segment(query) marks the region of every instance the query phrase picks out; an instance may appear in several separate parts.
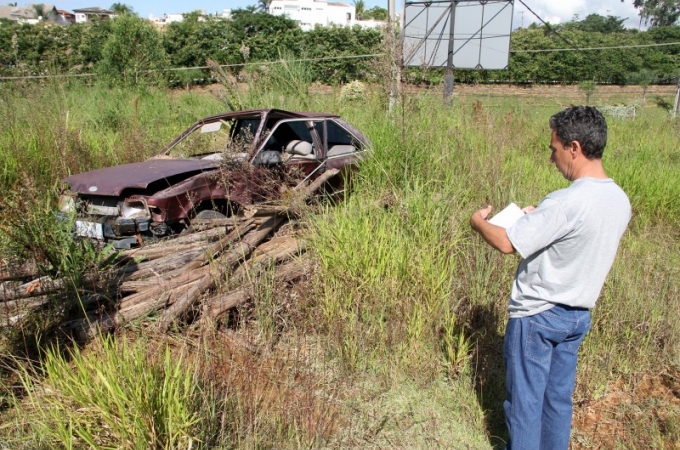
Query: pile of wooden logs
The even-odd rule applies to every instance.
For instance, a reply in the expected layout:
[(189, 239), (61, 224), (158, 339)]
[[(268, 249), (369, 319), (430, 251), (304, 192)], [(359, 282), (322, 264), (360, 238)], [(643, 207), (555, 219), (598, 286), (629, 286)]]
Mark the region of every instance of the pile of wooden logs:
[[(238, 216), (222, 219), (194, 220), (191, 224), (192, 232), (142, 247), (120, 252), (114, 276), (115, 281), (113, 289), (104, 287), (86, 301), (96, 310), (86, 310), (87, 316), (64, 325), (82, 337), (91, 336), (97, 332), (106, 331), (138, 319), (152, 315), (157, 318), (158, 327), (163, 331), (189, 317), (200, 320), (212, 320), (253, 298), (253, 285), (264, 270), (274, 267), (274, 283), (293, 282), (308, 273), (307, 263), (299, 256), (306, 250), (306, 243), (291, 233), (273, 234), (300, 211), (306, 200), (338, 171), (329, 170), (311, 184), (297, 187), (292, 198), (284, 205), (251, 207)], [(0, 313), (7, 321), (1, 325), (8, 325), (25, 310), (37, 307), (47, 302), (50, 295), (64, 288), (64, 280), (49, 280), (45, 277), (21, 284), (9, 281), (5, 273), (5, 282), (0, 285)], [(97, 298), (117, 298), (114, 308), (103, 311), (95, 307), (101, 304)], [(227, 287), (217, 286), (226, 281)]]

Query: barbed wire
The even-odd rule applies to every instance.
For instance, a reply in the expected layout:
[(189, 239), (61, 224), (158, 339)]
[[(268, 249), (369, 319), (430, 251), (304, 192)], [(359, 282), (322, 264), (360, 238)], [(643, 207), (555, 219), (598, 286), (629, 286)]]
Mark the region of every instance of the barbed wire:
[(672, 42), (670, 43), (640, 44), (633, 45), (629, 45), (598, 47), (589, 47), (576, 49), (572, 48), (551, 49), (517, 50), (510, 50), (510, 53), (528, 53), (551, 52), (585, 51), (588, 50), (599, 50), (622, 49), (641, 48), (656, 47), (667, 46), (680, 45), (680, 42)]
[[(331, 57), (307, 58), (288, 60), (279, 59), (279, 60), (244, 63), (232, 64), (220, 64), (219, 67), (224, 68), (237, 67), (270, 65), (294, 62), (311, 62), (332, 60), (353, 59), (358, 59), (385, 56), (385, 53), (374, 53), (376, 54), (354, 55), (346, 55)], [(1, 76), (0, 80), (33, 79), (39, 79), (59, 77), (77, 77), (96, 76), (99, 74), (93, 73), (86, 74), (71, 74), (49, 75), (21, 76), (9, 77)], [(160, 69), (160, 71), (167, 72), (178, 71), (210, 69), (210, 66), (197, 66), (193, 67), (184, 67)]]
[[(280, 64), (292, 62), (312, 62), (330, 60), (353, 59), (359, 59), (364, 58), (384, 56), (384, 53), (375, 53), (377, 54), (355, 55), (347, 55), (332, 57), (308, 58), (288, 60), (280, 60), (257, 62), (233, 64), (226, 64), (220, 65), (218, 66), (224, 68), (235, 67), (240, 67), (254, 65), (267, 65)], [(163, 71), (176, 71), (198, 69), (209, 69), (211, 66), (199, 66), (195, 67), (187, 67), (163, 69)]]
[[(335, 60), (372, 58), (385, 56), (385, 53), (373, 53), (375, 54), (353, 55), (346, 55), (331, 57), (307, 58), (303, 58), (291, 60), (285, 60), (281, 59), (277, 60), (232, 64), (222, 64), (218, 66), (224, 68), (281, 64), (292, 62), (313, 62)], [(672, 42), (668, 43), (643, 44), (631, 45), (611, 46), (575, 48), (510, 50), (510, 53), (534, 53), (559, 52), (626, 49), (641, 48), (658, 47), (680, 45), (680, 42)], [(99, 75), (95, 73), (87, 73), (83, 74), (34, 75), (18, 76), (0, 76), (0, 81), (5, 80), (40, 79), (53, 78), (86, 77), (93, 77)], [(184, 67), (160, 69), (160, 71), (166, 72), (179, 71), (210, 69), (210, 66), (196, 66), (192, 67)]]
[(43, 75), (11, 76), (4, 76), (0, 77), (0, 80), (10, 80), (33, 79), (58, 78), (83, 77), (93, 77), (99, 75), (95, 73), (87, 73), (85, 74), (67, 74), (47, 75)]

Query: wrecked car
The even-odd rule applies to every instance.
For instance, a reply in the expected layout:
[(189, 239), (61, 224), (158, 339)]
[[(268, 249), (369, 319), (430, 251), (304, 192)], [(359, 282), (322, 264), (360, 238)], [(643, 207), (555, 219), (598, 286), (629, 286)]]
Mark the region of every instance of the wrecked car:
[(274, 109), (262, 109), (226, 113), (210, 116), (197, 121), (166, 146), (159, 154), (145, 161), (94, 170), (70, 176), (62, 180), (65, 186), (59, 201), (60, 215), (75, 214), (75, 230), (78, 235), (113, 244), (114, 248), (123, 249), (143, 244), (144, 240), (181, 232), (189, 226), (192, 219), (227, 217), (238, 213), (246, 207), (279, 200), (287, 188), (312, 180), (329, 169), (339, 169), (340, 173), (328, 181), (327, 191), (333, 194), (342, 192), (345, 181), (369, 148), (369, 141), (361, 132), (335, 114), (295, 112)]

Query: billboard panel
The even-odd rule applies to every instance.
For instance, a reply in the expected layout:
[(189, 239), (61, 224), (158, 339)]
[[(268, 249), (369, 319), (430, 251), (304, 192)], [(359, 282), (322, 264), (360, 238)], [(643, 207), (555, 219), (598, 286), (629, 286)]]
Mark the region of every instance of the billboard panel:
[(414, 1), (406, 0), (404, 10), (403, 45), (403, 66), (432, 67), (447, 67), (450, 59), (453, 68), (478, 69), (506, 69), (508, 65), (513, 11), (513, 0), (463, 1), (454, 0)]

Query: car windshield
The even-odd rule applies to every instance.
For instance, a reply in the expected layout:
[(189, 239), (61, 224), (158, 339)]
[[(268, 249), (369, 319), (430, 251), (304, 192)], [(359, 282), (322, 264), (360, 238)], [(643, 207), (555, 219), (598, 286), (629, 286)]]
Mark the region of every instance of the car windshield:
[(227, 120), (223, 119), (205, 123), (197, 128), (169, 150), (167, 156), (171, 158), (214, 159), (231, 159), (236, 158), (245, 159), (252, 146), (253, 137), (259, 125), (260, 119)]

